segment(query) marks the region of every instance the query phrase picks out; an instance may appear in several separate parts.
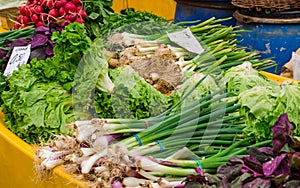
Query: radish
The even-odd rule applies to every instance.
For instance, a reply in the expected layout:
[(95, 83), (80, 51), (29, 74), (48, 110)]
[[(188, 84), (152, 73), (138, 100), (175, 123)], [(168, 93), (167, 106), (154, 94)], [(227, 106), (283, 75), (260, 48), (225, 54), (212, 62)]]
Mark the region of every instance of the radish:
[(66, 6), (64, 6), (67, 11), (74, 12), (76, 11), (76, 6), (71, 2), (69, 2), (64, 5)]
[(37, 0), (33, 0), (32, 3), (32, 5), (37, 5), (38, 3), (38, 1)]
[(47, 0), (40, 0), (40, 5), (43, 7), (45, 7), (47, 2)]
[(39, 20), (39, 16), (37, 14), (33, 14), (31, 17), (32, 23), (33, 21), (36, 25), (37, 24)]
[(30, 23), (30, 18), (28, 16), (24, 16), (22, 22), (24, 25), (28, 25), (29, 21)]
[(59, 10), (59, 14), (60, 16), (64, 16), (66, 13), (66, 11), (64, 7), (61, 7)]
[(26, 9), (26, 16), (30, 16), (31, 14), (30, 10), (27, 8)]
[(46, 6), (47, 4), (47, 7), (51, 9), (54, 8), (54, 4), (53, 0), (48, 0)]
[(80, 10), (78, 13), (82, 19), (85, 19), (87, 16), (86, 12), (84, 10)]
[(30, 7), (29, 8), (30, 15), (33, 15), (31, 14), (35, 13), (35, 7), (32, 6)]
[(19, 15), (16, 20), (18, 23), (21, 23), (23, 19), (23, 16), (21, 15)]
[(66, 15), (65, 18), (68, 20), (72, 21), (72, 22), (76, 20), (77, 16), (76, 14), (68, 14), (70, 15)]
[(47, 16), (48, 17), (45, 13), (42, 13), (41, 15), (40, 13), (39, 20), (43, 21), (47, 20)]
[(78, 12), (83, 9), (82, 8), (81, 6), (78, 6), (76, 7), (77, 11)]
[(43, 12), (44, 12), (44, 8), (41, 6), (39, 5), (34, 8), (35, 12), (35, 13), (40, 14)]
[(15, 23), (13, 27), (14, 31), (15, 29), (19, 29), (20, 25), (21, 24)]
[(57, 8), (58, 9), (62, 7), (62, 5), (61, 1), (56, 1), (54, 5), (56, 9)]
[(82, 18), (78, 18), (74, 21), (80, 23), (84, 23), (84, 20)]
[(44, 23), (41, 21), (39, 21), (36, 25), (37, 27), (41, 26), (44, 26)]
[(65, 6), (68, 2), (68, 0), (61, 0), (61, 6)]
[(52, 9), (49, 11), (49, 15), (56, 19), (57, 18), (59, 17), (59, 13), (57, 9)]
[(20, 14), (24, 16), (26, 16), (26, 7), (24, 6), (20, 8)]
[(80, 5), (81, 4), (81, 0), (72, 0), (72, 2), (76, 5)]

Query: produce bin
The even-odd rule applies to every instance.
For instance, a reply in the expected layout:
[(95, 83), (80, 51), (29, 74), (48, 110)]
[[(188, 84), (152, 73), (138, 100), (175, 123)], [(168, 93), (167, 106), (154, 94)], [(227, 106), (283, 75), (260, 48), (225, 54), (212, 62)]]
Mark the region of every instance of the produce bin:
[[(38, 179), (37, 172), (34, 168), (34, 146), (30, 145), (26, 143), (6, 128), (3, 123), (3, 115), (1, 112), (0, 117), (0, 162), (0, 178), (0, 187), (11, 188), (21, 187), (24, 188), (66, 188), (85, 187), (84, 183), (78, 181), (74, 179), (74, 177), (63, 172), (63, 169), (59, 167), (55, 168), (52, 175), (44, 180)], [(286, 80), (294, 80), (275, 75), (267, 72), (261, 71), (261, 73), (270, 79), (280, 83)]]
[[(214, 17), (218, 19), (225, 18), (233, 17), (233, 15), (235, 8), (234, 6), (230, 4), (230, 1), (222, 0), (217, 1), (201, 0), (195, 1), (197, 0), (176, 0), (176, 8), (174, 22), (189, 21), (199, 20), (203, 21), (208, 19), (212, 17)], [(228, 25), (228, 26), (236, 24), (236, 20), (233, 18), (232, 19), (222, 22), (223, 25)]]
[(0, 187), (4, 188), (15, 188), (19, 187), (26, 188), (67, 188), (84, 187), (83, 184), (75, 180), (72, 176), (65, 174), (61, 168), (55, 168), (52, 176), (42, 181), (37, 177), (37, 172), (34, 168), (34, 147), (26, 143), (10, 131), (5, 127), (1, 117), (0, 126), (0, 170)]

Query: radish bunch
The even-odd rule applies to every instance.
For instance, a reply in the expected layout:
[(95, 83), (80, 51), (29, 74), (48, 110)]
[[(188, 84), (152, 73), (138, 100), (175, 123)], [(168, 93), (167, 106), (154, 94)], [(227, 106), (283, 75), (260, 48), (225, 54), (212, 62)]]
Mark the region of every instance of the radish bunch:
[(57, 22), (64, 26), (65, 23), (69, 23), (76, 22), (83, 23), (87, 15), (85, 11), (83, 10), (82, 5), (82, 0), (28, 0), (26, 4), (20, 8), (20, 14), (17, 18), (14, 28), (15, 29), (23, 28), (29, 25), (42, 26), (46, 25), (52, 22)]

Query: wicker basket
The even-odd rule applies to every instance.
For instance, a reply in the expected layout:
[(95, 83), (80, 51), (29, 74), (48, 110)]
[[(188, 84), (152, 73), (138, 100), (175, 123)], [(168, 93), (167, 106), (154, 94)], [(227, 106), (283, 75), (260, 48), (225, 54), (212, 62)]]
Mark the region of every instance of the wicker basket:
[(19, 12), (19, 8), (17, 7), (11, 7), (13, 8), (1, 9), (0, 12), (0, 16), (2, 24), (2, 27), (5, 29), (12, 29), (15, 22), (14, 22), (19, 15), (20, 14)]
[(270, 9), (276, 11), (283, 11), (299, 9), (300, 7), (300, 0), (231, 0), (231, 3), (235, 6), (240, 8), (251, 9), (255, 9), (258, 11), (262, 10), (263, 9)]

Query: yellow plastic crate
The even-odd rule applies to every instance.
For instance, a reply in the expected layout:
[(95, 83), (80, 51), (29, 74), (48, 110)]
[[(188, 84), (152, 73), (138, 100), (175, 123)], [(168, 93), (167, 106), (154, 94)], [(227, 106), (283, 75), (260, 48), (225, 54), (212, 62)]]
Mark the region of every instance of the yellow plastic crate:
[(0, 171), (0, 187), (5, 188), (16, 188), (20, 187), (25, 188), (67, 188), (84, 187), (84, 184), (74, 179), (69, 175), (63, 172), (62, 168), (55, 168), (52, 176), (48, 179), (42, 181), (37, 178), (37, 174), (34, 168), (34, 147), (26, 143), (6, 128), (3, 123), (2, 118), (0, 121)]
[(263, 71), (260, 71), (261, 74), (267, 77), (271, 80), (275, 81), (280, 84), (281, 83), (284, 81), (288, 80), (294, 82), (299, 82), (293, 79), (283, 77), (278, 75)]
[[(38, 181), (34, 167), (34, 147), (26, 143), (10, 131), (5, 127), (2, 120), (4, 115), (0, 113), (0, 178), (0, 187), (11, 188), (15, 188), (19, 187), (26, 188), (66, 188), (85, 187), (83, 183), (75, 180), (69, 175), (64, 173), (62, 169), (58, 167), (54, 169), (54, 173), (50, 180)], [(266, 76), (270, 79), (280, 83), (286, 80), (294, 80), (282, 77), (266, 72), (260, 72)]]

